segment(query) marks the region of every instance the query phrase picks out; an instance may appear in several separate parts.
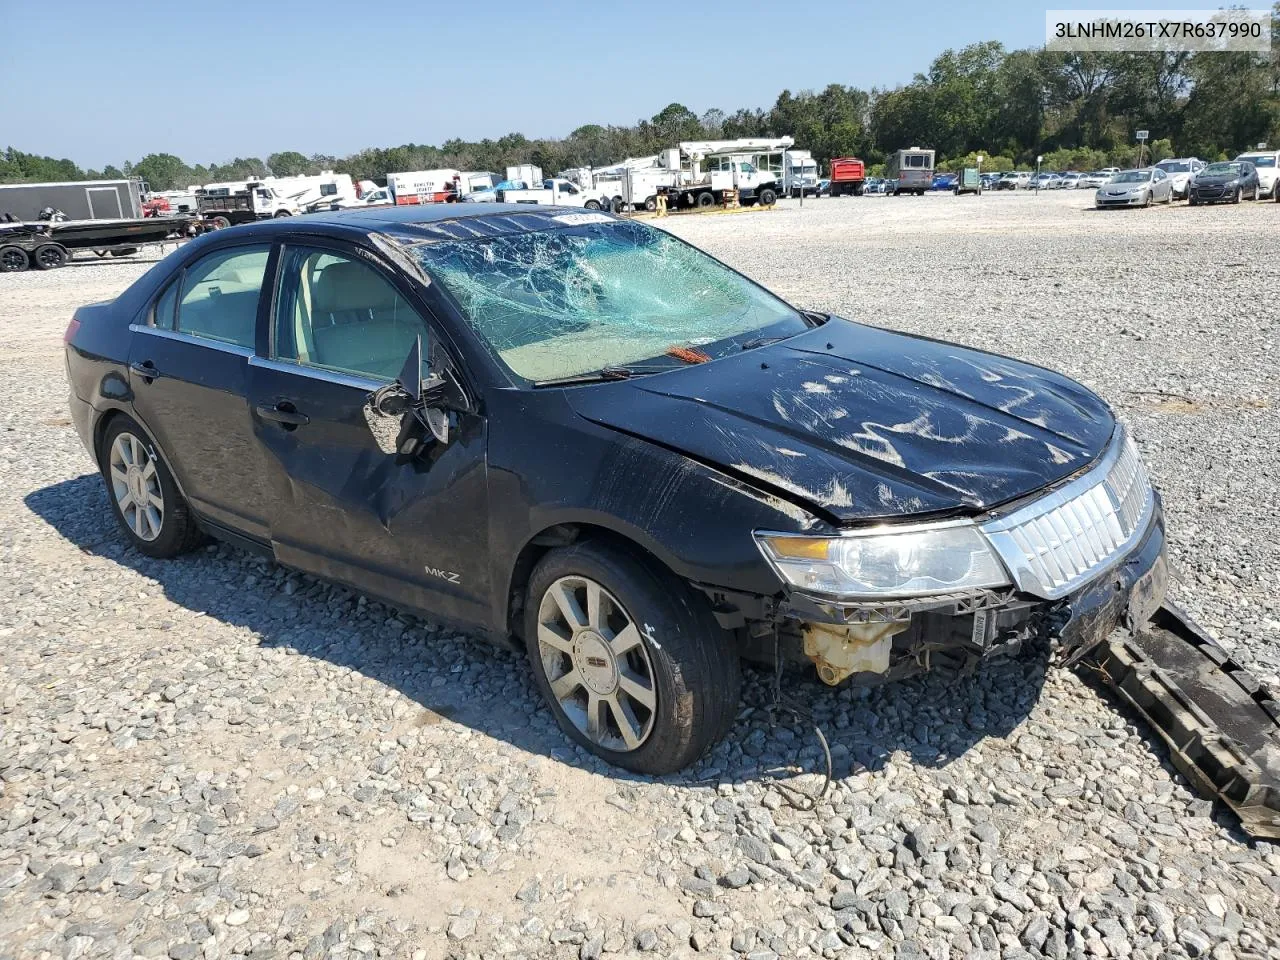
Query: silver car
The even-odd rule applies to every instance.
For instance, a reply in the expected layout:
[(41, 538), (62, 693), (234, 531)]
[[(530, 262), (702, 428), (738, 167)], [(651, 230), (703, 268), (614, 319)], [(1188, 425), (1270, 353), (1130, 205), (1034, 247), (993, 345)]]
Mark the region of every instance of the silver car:
[(1104, 185), (1099, 188), (1095, 195), (1096, 208), (1122, 206), (1150, 206), (1153, 202), (1172, 203), (1172, 181), (1162, 169), (1152, 167), (1122, 171), (1116, 174)]

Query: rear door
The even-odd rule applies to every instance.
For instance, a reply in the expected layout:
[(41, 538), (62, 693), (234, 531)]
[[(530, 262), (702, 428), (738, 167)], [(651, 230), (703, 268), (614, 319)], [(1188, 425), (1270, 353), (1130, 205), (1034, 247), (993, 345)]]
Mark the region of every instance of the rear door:
[(266, 541), (267, 509), (263, 488), (263, 458), (253, 434), (246, 399), (248, 360), (253, 354), (260, 311), (265, 315), (262, 291), (271, 263), (271, 245), (258, 243), (218, 247), (187, 266), (156, 298), (143, 321), (133, 324), (129, 361), (134, 413), (154, 438), (189, 502), (202, 516), (231, 531)]
[(396, 379), (416, 337), (422, 336), (424, 356), (435, 354), (439, 370), (447, 355), (434, 326), (428, 322), (408, 286), (362, 250), (308, 240), (305, 245), (289, 245), (282, 251), (269, 357), (251, 360), (250, 399), (255, 433), (266, 456), (267, 483), (274, 505), (269, 527), (273, 548), (280, 561), (404, 605), (470, 623), (488, 623), (488, 515), (484, 419), (474, 413), (454, 414), (448, 443), (432, 442), (424, 454), (410, 459), (381, 449), (364, 413), (368, 394)]

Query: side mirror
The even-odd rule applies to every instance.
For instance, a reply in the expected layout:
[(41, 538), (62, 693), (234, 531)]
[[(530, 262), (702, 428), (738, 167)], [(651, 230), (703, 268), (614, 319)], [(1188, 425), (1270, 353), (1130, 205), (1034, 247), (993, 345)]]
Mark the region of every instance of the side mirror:
[(448, 407), (461, 404), (461, 396), (453, 380), (435, 373), (424, 365), (420, 335), (415, 340), (397, 380), (368, 395), (364, 409), (366, 421), (380, 448), (384, 453), (396, 453), (402, 456), (415, 456), (425, 448), (428, 435), (441, 444), (449, 443), (450, 429)]

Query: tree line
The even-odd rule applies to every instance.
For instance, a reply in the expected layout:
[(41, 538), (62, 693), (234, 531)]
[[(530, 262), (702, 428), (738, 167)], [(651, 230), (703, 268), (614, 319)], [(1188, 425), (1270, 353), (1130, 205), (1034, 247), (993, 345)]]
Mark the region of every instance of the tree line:
[(1092, 169), (1106, 165), (1131, 165), (1138, 160), (1134, 134), (1139, 127), (1151, 131), (1150, 156), (1230, 157), (1261, 142), (1280, 146), (1280, 5), (1276, 3), (1272, 53), (1064, 53), (1033, 49), (1006, 51), (999, 42), (983, 42), (943, 53), (909, 83), (895, 88), (863, 90), (834, 83), (819, 91), (782, 91), (769, 109), (708, 110), (700, 115), (677, 102), (632, 125), (583, 125), (565, 137), (530, 139), (517, 132), (495, 139), (367, 148), (343, 158), (292, 151), (192, 166), (173, 154), (160, 153), (100, 170), (82, 169), (72, 161), (7, 150), (0, 154), (0, 182), (49, 181), (137, 176), (158, 190), (273, 175), (286, 176), (332, 170), (360, 179), (381, 180), (388, 172), (438, 168), (502, 171), (508, 165), (533, 162), (549, 172), (615, 163), (627, 157), (651, 155), (682, 140), (790, 136), (824, 165), (834, 156), (860, 156), (877, 166), (887, 153), (906, 146), (934, 147), (944, 170), (972, 163), (976, 154), (984, 154), (986, 169), (1030, 168), (1041, 154), (1047, 169)]

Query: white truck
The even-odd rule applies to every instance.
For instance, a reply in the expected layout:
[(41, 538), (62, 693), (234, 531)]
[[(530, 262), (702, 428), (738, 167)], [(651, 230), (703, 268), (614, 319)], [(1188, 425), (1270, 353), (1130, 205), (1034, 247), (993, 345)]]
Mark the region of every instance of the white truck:
[(748, 207), (757, 203), (765, 207), (775, 203), (782, 187), (779, 176), (764, 164), (772, 166), (776, 155), (791, 148), (795, 142), (790, 136), (776, 139), (750, 138), (734, 140), (680, 142), (678, 148), (664, 151), (659, 164), (668, 169), (680, 169), (679, 182), (667, 191), (669, 205), (677, 207), (708, 207), (724, 202), (727, 191), (735, 191), (739, 202)]
[(207, 184), (193, 190), (199, 214), (215, 228), (257, 220), (297, 215), (323, 209), (336, 209), (356, 202), (357, 191), (349, 175), (328, 171), (321, 174), (292, 177), (266, 177), (261, 179)]
[(455, 185), (461, 178), (461, 170), (449, 168), (391, 173), (387, 177), (387, 188), (395, 205), (414, 205), (447, 201), (455, 189)]
[(783, 150), (782, 155), (782, 167), (781, 171), (782, 187), (781, 193), (785, 196), (796, 197), (818, 193), (819, 176), (818, 165), (809, 150)]
[[(609, 209), (611, 205), (611, 197), (596, 188), (583, 188), (563, 178), (551, 178), (544, 180), (541, 188), (517, 189), (498, 189), (496, 198), (498, 202), (579, 207), (594, 210)], [(508, 177), (510, 182), (521, 178)]]

